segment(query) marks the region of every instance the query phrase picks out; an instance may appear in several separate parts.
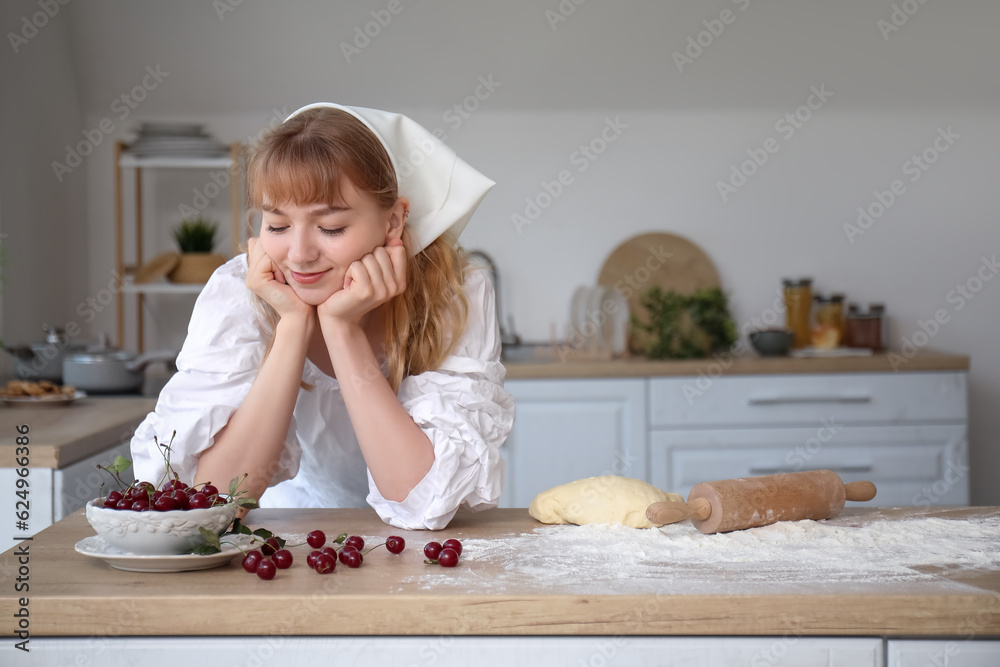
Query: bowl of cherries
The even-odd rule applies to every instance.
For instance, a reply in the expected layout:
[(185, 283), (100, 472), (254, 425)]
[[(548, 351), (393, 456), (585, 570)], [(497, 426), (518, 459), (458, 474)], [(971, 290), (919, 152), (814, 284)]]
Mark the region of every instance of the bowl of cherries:
[(201, 530), (210, 531), (216, 535), (222, 534), (232, 523), (240, 507), (253, 508), (257, 506), (253, 499), (245, 497), (238, 489), (247, 476), (232, 481), (226, 494), (210, 483), (189, 485), (180, 480), (169, 466), (169, 445), (157, 443), (164, 452), (167, 481), (158, 488), (152, 482), (140, 481), (125, 485), (119, 477), (132, 463), (121, 455), (109, 466), (97, 466), (110, 473), (118, 482), (121, 489), (87, 502), (86, 518), (98, 535), (112, 546), (124, 552), (142, 555), (174, 555), (187, 553), (206, 542)]

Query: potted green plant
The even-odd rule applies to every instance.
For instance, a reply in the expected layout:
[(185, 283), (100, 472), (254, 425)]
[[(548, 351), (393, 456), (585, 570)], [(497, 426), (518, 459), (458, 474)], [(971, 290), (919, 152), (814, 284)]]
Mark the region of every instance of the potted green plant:
[(689, 295), (683, 295), (654, 286), (644, 295), (643, 303), (649, 313), (650, 325), (635, 321), (632, 325), (649, 334), (644, 351), (647, 357), (654, 359), (684, 359), (703, 358), (732, 346), (737, 340), (736, 326), (729, 313), (726, 295), (718, 288), (700, 289)]
[(224, 256), (213, 252), (218, 225), (215, 221), (204, 218), (184, 219), (174, 230), (173, 234), (181, 252), (180, 260), (167, 276), (170, 281), (180, 283), (205, 283), (216, 269), (227, 261)]

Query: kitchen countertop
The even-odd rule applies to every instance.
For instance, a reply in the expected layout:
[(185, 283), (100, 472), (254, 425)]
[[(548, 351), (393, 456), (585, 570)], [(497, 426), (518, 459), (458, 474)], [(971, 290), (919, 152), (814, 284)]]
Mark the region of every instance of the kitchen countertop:
[(613, 378), (642, 377), (693, 376), (705, 373), (713, 377), (720, 375), (827, 373), (843, 373), (945, 371), (969, 371), (970, 361), (969, 356), (948, 354), (927, 350), (921, 350), (909, 358), (890, 351), (869, 356), (816, 358), (760, 357), (752, 353), (745, 356), (717, 355), (706, 359), (688, 360), (652, 360), (642, 357), (605, 360), (574, 359), (570, 355), (564, 362), (557, 351), (552, 358), (528, 361), (504, 361), (507, 379)]
[[(194, 572), (147, 574), (116, 570), (101, 561), (75, 553), (72, 545), (93, 533), (80, 510), (19, 545), (29, 553), (30, 593), (16, 593), (13, 580), (19, 566), (14, 548), (0, 555), (0, 611), (9, 637), (18, 604), (30, 604), (31, 636), (180, 635), (450, 635), (700, 635), (929, 636), (1000, 636), (1000, 570), (996, 566), (964, 567), (935, 562), (933, 553), (907, 576), (878, 581), (829, 579), (802, 567), (748, 592), (746, 577), (716, 562), (718, 579), (677, 576), (674, 583), (686, 583), (681, 593), (637, 574), (620, 580), (624, 585), (605, 593), (583, 592), (592, 584), (581, 573), (551, 578), (551, 586), (477, 553), (528, 538), (541, 526), (522, 509), (495, 509), (473, 514), (461, 512), (444, 532), (402, 531), (385, 524), (369, 509), (270, 509), (251, 512), (249, 524), (295, 539), (318, 527), (331, 536), (341, 532), (363, 535), (371, 546), (378, 538), (398, 533), (407, 540), (406, 550), (396, 557), (379, 548), (366, 557), (362, 568), (351, 570), (341, 564), (329, 575), (314, 574), (304, 562), (310, 546), (291, 547), (296, 562), (269, 582), (242, 571), (239, 558), (220, 568)], [(841, 513), (847, 531), (912, 519), (975, 521), (991, 530), (1000, 516), (1000, 507), (976, 508), (850, 508)], [(453, 571), (425, 564), (420, 550), (425, 542), (455, 537), (468, 542), (460, 563)], [(542, 542), (546, 557), (560, 558), (573, 573), (575, 552)], [(646, 555), (669, 563), (671, 555)], [(750, 537), (742, 530), (735, 539)]]
[(8, 406), (0, 407), (0, 430), (5, 444), (0, 444), (0, 467), (15, 467), (16, 426), (28, 425), (32, 468), (61, 469), (131, 437), (145, 416), (155, 408), (156, 399), (144, 397), (93, 397), (87, 396), (68, 405), (36, 407)]

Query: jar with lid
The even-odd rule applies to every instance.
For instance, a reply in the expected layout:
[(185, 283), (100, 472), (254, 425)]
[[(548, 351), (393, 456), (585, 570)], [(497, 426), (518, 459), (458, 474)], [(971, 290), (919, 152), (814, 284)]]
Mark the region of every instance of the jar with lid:
[(844, 294), (832, 294), (828, 297), (816, 295), (815, 325), (812, 330), (812, 343), (814, 347), (828, 349), (835, 348), (839, 346), (844, 336), (844, 315), (843, 311), (844, 299)]
[(845, 342), (849, 347), (860, 348), (867, 348), (877, 352), (884, 349), (883, 339), (884, 331), (883, 323), (885, 308), (880, 304), (870, 304), (868, 312), (860, 312), (856, 306), (850, 307), (846, 318), (845, 335)]
[(783, 280), (783, 292), (786, 311), (786, 328), (794, 334), (793, 348), (802, 348), (810, 344), (811, 338), (812, 278), (803, 278), (796, 281), (788, 279)]

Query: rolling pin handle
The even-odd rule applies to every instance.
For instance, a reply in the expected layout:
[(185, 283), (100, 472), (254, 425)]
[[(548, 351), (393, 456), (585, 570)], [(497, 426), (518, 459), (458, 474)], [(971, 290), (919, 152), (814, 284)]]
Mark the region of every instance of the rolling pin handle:
[(665, 501), (653, 503), (647, 508), (646, 517), (656, 526), (676, 523), (690, 518), (707, 519), (711, 514), (711, 504), (705, 498), (696, 498), (690, 503)]
[(871, 481), (858, 481), (845, 484), (845, 492), (846, 500), (863, 502), (872, 500), (876, 495), (876, 487)]

